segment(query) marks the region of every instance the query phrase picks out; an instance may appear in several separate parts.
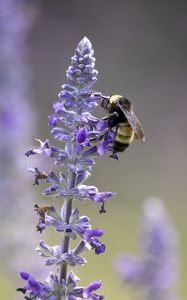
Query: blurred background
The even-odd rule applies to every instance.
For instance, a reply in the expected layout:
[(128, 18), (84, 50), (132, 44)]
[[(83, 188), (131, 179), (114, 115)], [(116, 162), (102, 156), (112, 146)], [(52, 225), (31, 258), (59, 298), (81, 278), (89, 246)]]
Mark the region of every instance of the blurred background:
[[(78, 42), (85, 36), (90, 39), (95, 50), (96, 68), (99, 72), (98, 80), (94, 88), (106, 95), (115, 94), (123, 94), (133, 102), (136, 113), (143, 126), (146, 136), (146, 143), (142, 144), (136, 141), (120, 156), (120, 162), (107, 157), (98, 160), (88, 184), (95, 185), (101, 190), (117, 191), (117, 196), (107, 202), (107, 213), (103, 215), (98, 214), (99, 208), (93, 203), (88, 202), (84, 205), (78, 205), (82, 214), (88, 214), (93, 225), (104, 229), (105, 234), (102, 240), (107, 246), (106, 253), (97, 257), (93, 254), (87, 255), (88, 263), (83, 267), (76, 270), (76, 274), (82, 279), (82, 284), (86, 284), (97, 278), (103, 281), (102, 292), (108, 300), (123, 298), (129, 300), (132, 296), (127, 289), (123, 288), (119, 279), (113, 270), (113, 261), (118, 252), (137, 254), (139, 250), (139, 230), (142, 212), (142, 204), (145, 198), (156, 195), (162, 199), (179, 233), (181, 269), (177, 289), (181, 299), (187, 298), (187, 217), (187, 179), (186, 172), (187, 136), (186, 132), (187, 124), (186, 110), (187, 79), (187, 2), (170, 0), (146, 1), (148, 0), (82, 1), (45, 0), (41, 1), (2, 0), (0, 6), (0, 30), (1, 34), (0, 81), (1, 93), (0, 97), (1, 161), (1, 240), (0, 277), (1, 295), (4, 300), (13, 299), (23, 299), (22, 295), (16, 295), (15, 289), (22, 284), (17, 274), (21, 268), (37, 273), (42, 276), (42, 261), (34, 251), (38, 240), (45, 239), (51, 245), (59, 242), (59, 236), (51, 231), (43, 236), (35, 232), (36, 219), (33, 212), (33, 203), (44, 205), (48, 204), (45, 198), (41, 196), (42, 183), (39, 188), (33, 187), (33, 177), (26, 169), (26, 165), (33, 167), (41, 163), (40, 157), (29, 159), (24, 158), (24, 151), (36, 145), (33, 138), (48, 139), (53, 143), (47, 116), (53, 112), (52, 105), (56, 100), (62, 84), (66, 82), (66, 71)], [(19, 118), (9, 129), (10, 121), (7, 116), (9, 112)], [(95, 115), (103, 116), (102, 108), (97, 108)]]

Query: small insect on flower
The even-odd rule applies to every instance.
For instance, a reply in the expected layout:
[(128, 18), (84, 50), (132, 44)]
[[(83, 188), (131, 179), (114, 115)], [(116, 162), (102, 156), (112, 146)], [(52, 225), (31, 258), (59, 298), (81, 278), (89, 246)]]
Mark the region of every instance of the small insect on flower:
[(110, 114), (102, 119), (108, 121), (108, 126), (107, 131), (103, 134), (106, 135), (113, 127), (115, 131), (115, 135), (112, 147), (112, 153), (111, 157), (116, 158), (116, 152), (123, 152), (132, 142), (135, 137), (143, 142), (145, 141), (145, 136), (143, 130), (139, 121), (134, 113), (132, 103), (127, 99), (123, 96), (119, 95), (105, 96), (101, 96), (102, 99), (101, 106)]
[(43, 180), (47, 179), (48, 175), (46, 172), (41, 172), (37, 167), (33, 169), (34, 168), (29, 168), (28, 166), (28, 170), (33, 173), (34, 173), (35, 177), (35, 182), (34, 180), (33, 186), (38, 185), (39, 185), (39, 180)]
[(35, 173), (36, 171), (35, 176), (35, 181), (33, 185), (39, 185), (39, 180), (45, 180), (48, 176), (48, 174), (44, 172), (42, 172), (37, 168), (35, 168)]
[(45, 227), (45, 214), (49, 211), (50, 207), (48, 206), (43, 207), (39, 207), (38, 204), (35, 204), (34, 207), (34, 212), (35, 210), (38, 216), (39, 214), (39, 221), (37, 226), (36, 227), (38, 232), (39, 230), (40, 234)]

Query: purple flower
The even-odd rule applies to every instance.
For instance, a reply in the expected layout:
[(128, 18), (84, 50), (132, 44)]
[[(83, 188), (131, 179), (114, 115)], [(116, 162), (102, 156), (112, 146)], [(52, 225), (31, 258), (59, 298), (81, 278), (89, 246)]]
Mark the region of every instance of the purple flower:
[[(114, 195), (111, 191), (99, 192), (97, 187), (86, 185), (85, 182), (91, 174), (92, 167), (95, 163), (93, 157), (105, 154), (109, 149), (111, 141), (111, 135), (109, 132), (101, 143), (100, 134), (107, 130), (107, 123), (93, 116), (91, 113), (95, 108), (100, 100), (102, 94), (93, 92), (91, 88), (95, 82), (98, 73), (95, 69), (95, 61), (93, 48), (89, 40), (86, 37), (81, 40), (76, 49), (71, 61), (71, 65), (67, 71), (67, 84), (62, 84), (62, 89), (59, 94), (59, 99), (53, 106), (54, 114), (49, 117), (49, 123), (52, 127), (51, 133), (55, 140), (62, 143), (62, 148), (51, 145), (47, 139), (43, 141), (36, 139), (39, 143), (39, 146), (32, 148), (24, 154), (28, 157), (37, 154), (42, 155), (47, 158), (53, 158), (55, 163), (58, 167), (58, 171), (41, 172), (38, 167), (28, 170), (35, 174), (35, 185), (38, 185), (41, 180), (45, 180), (48, 185), (43, 191), (43, 195), (48, 196), (54, 196), (54, 199), (64, 202), (59, 212), (53, 205), (45, 207), (34, 206), (40, 219), (36, 229), (41, 232), (50, 225), (58, 232), (62, 232), (63, 238), (60, 245), (50, 246), (41, 239), (36, 249), (40, 256), (45, 258), (45, 265), (55, 265), (59, 268), (57, 275), (50, 274), (46, 282), (42, 284), (29, 275), (21, 276), (27, 281), (27, 285), (19, 290), (23, 292), (29, 292), (31, 297), (38, 297), (42, 300), (57, 300), (62, 299), (77, 300), (91, 298), (94, 300), (102, 300), (104, 296), (95, 294), (95, 292), (101, 285), (101, 281), (94, 281), (85, 288), (76, 286), (79, 280), (71, 271), (68, 275), (68, 267), (72, 267), (78, 265), (84, 265), (87, 261), (81, 256), (85, 252), (94, 249), (96, 254), (102, 254), (105, 250), (105, 245), (97, 239), (103, 235), (104, 231), (100, 228), (92, 229), (88, 216), (80, 216), (78, 209), (73, 208), (74, 200), (83, 202), (88, 199), (101, 204), (100, 213), (105, 212), (105, 203), (108, 198)], [(71, 249), (71, 240), (79, 240), (74, 249)], [(31, 282), (34, 282), (35, 289), (32, 287)]]
[[(97, 152), (99, 156), (101, 156), (109, 152), (110, 151), (112, 151), (112, 148), (111, 143), (113, 142), (115, 135), (115, 134), (111, 129), (105, 136), (103, 140), (97, 145)], [(118, 159), (117, 154), (114, 158)]]
[[(75, 53), (75, 54), (72, 58), (72, 66), (69, 67), (67, 71), (67, 76), (68, 80), (72, 87), (76, 87), (77, 86), (82, 87), (82, 95), (88, 96), (90, 91), (91, 86), (94, 84), (97, 79), (96, 77), (98, 73), (94, 68), (95, 64), (95, 59), (93, 56), (94, 52), (91, 44), (89, 40), (85, 37), (79, 42), (78, 47), (77, 46)], [(90, 108), (88, 107), (90, 106), (86, 107), (86, 111)]]
[(95, 253), (97, 254), (101, 254), (101, 253), (105, 252), (105, 245), (99, 241), (96, 237), (101, 237), (104, 233), (105, 232), (101, 229), (100, 228), (96, 229), (92, 229), (94, 230), (89, 229), (84, 232), (83, 238), (87, 241), (89, 241), (93, 249), (95, 249)]
[(76, 136), (76, 140), (77, 144), (81, 144), (85, 146), (88, 146), (89, 145), (88, 134), (88, 129), (86, 128), (82, 128), (78, 130), (77, 129)]
[(136, 257), (128, 255), (122, 255), (124, 254), (120, 255), (119, 256), (116, 261), (116, 266), (115, 266), (117, 271), (121, 276), (122, 280), (126, 283), (132, 284), (136, 286), (137, 286), (140, 284), (142, 275), (143, 273), (142, 265), (141, 264)]
[(56, 127), (52, 129), (51, 132), (53, 134), (54, 138), (58, 140), (59, 141), (66, 141), (70, 140), (70, 135), (68, 131), (63, 128), (59, 127)]
[(47, 118), (49, 118), (49, 125), (54, 126), (58, 125), (60, 122), (61, 121), (60, 116), (56, 115), (51, 115)]
[(97, 187), (93, 186), (81, 185), (80, 184), (77, 188), (72, 191), (73, 192), (77, 194), (79, 202), (80, 201), (84, 200), (89, 199), (96, 202), (104, 202), (110, 197), (114, 195), (115, 195), (115, 193), (109, 192), (98, 192), (98, 191)]
[(100, 282), (102, 281), (95, 281), (93, 282), (86, 287), (84, 289), (83, 293), (83, 297), (87, 299), (88, 298), (92, 298), (94, 300), (100, 300), (104, 299), (104, 296), (102, 295), (98, 295), (94, 293), (94, 291), (100, 288), (102, 283)]
[(63, 206), (61, 213), (61, 215), (56, 211), (54, 207), (50, 207), (48, 211), (45, 215), (45, 224), (48, 226), (54, 226), (57, 231), (64, 231), (66, 235), (69, 235), (72, 239), (76, 240), (77, 234), (86, 241), (90, 243), (91, 247), (95, 249), (95, 254), (100, 254), (104, 252), (105, 250), (105, 245), (100, 242), (96, 237), (99, 237), (103, 235), (104, 231), (101, 229), (95, 229), (91, 230), (91, 226), (89, 222), (89, 218), (86, 216), (79, 216), (79, 212), (77, 208), (72, 210), (72, 214), (70, 217), (70, 221), (68, 225), (67, 222), (66, 224), (64, 210), (65, 212), (65, 207)]
[(93, 198), (94, 201), (97, 202), (104, 202), (110, 197), (116, 194), (112, 192), (98, 192), (100, 193), (96, 193)]
[(70, 266), (81, 265), (85, 264), (87, 261), (83, 258), (78, 255), (80, 254), (90, 250), (90, 246), (86, 242), (82, 240), (76, 247), (76, 248), (66, 253), (62, 254), (61, 251), (61, 247), (58, 245), (50, 247), (44, 241), (40, 241), (36, 249), (35, 249), (39, 254), (41, 256), (47, 258), (45, 261), (45, 265), (50, 265), (57, 264), (55, 265), (69, 264)]
[(47, 157), (54, 157), (56, 159), (57, 163), (60, 161), (65, 161), (67, 156), (66, 152), (61, 149), (56, 147), (50, 146), (49, 142), (46, 138), (43, 143), (41, 140), (37, 139), (36, 139), (40, 144), (40, 146), (32, 148), (33, 149), (28, 150), (25, 154), (28, 158), (31, 154), (32, 155), (38, 154), (43, 155)]
[(64, 299), (71, 300), (76, 300), (92, 298), (94, 300), (101, 300), (105, 298), (101, 295), (98, 295), (93, 292), (98, 289), (99, 289), (101, 285), (101, 281), (95, 281), (91, 283), (86, 287), (77, 287), (77, 283), (81, 280), (71, 271), (67, 279), (67, 284), (63, 281), (60, 282), (57, 275), (50, 274), (44, 283), (40, 282), (30, 275), (28, 272), (22, 271), (20, 274), (21, 278), (28, 282), (23, 287), (16, 289), (20, 292), (24, 293), (24, 294), (28, 293), (28, 296), (24, 297), (27, 299), (34, 299), (38, 298), (42, 300), (47, 300), (45, 299), (54, 300), (58, 300), (60, 295), (62, 295)]
[[(35, 109), (33, 105), (33, 95), (31, 86), (32, 68), (29, 63), (28, 59), (29, 45), (29, 36), (38, 14), (39, 1), (29, 1), (1, 0), (0, 3), (0, 137), (0, 158), (1, 180), (0, 184), (1, 198), (1, 207), (0, 211), (1, 229), (0, 257), (3, 257), (3, 263), (6, 267), (6, 273), (10, 275), (15, 274), (21, 262), (26, 266), (30, 265), (34, 268), (40, 270), (36, 261), (33, 265), (32, 246), (36, 236), (32, 234), (32, 239), (26, 233), (25, 228), (31, 226), (33, 219), (33, 214), (32, 209), (28, 208), (28, 205), (32, 206), (33, 195), (32, 194), (33, 188), (31, 184), (29, 189), (28, 176), (24, 175), (25, 162), (22, 158), (21, 155), (29, 144), (36, 128), (36, 122)], [(10, 224), (15, 230), (8, 230)]]
[(161, 201), (156, 198), (151, 198), (146, 201), (144, 207), (144, 219), (141, 240), (141, 256), (137, 259), (136, 257), (125, 255), (117, 259), (116, 268), (120, 274), (124, 282), (132, 284), (142, 292), (145, 300), (152, 300), (150, 299), (162, 300), (173, 299), (174, 295), (172, 289), (176, 281), (177, 273), (176, 239), (176, 233), (173, 227)]
[(28, 290), (30, 293), (30, 299), (35, 299), (38, 297), (41, 299), (47, 299), (47, 298), (51, 293), (51, 288), (49, 285), (45, 284), (42, 283), (38, 281), (27, 272), (23, 271), (21, 271), (20, 274), (21, 278), (27, 281), (27, 284), (22, 287), (17, 289), (19, 291), (25, 294)]

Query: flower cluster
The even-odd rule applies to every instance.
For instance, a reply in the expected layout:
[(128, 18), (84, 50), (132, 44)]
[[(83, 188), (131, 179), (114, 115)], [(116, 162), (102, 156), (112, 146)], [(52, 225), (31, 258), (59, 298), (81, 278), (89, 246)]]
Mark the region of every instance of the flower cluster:
[[(41, 141), (37, 139), (40, 145), (27, 151), (25, 155), (28, 156), (38, 154), (50, 157), (54, 160), (57, 170), (60, 168), (59, 173), (51, 171), (42, 173), (38, 168), (28, 168), (35, 176), (34, 185), (38, 185), (42, 179), (50, 184), (43, 191), (43, 195), (48, 196), (53, 196), (55, 199), (64, 200), (61, 211), (57, 211), (53, 205), (44, 207), (35, 206), (36, 213), (39, 217), (39, 221), (36, 229), (41, 232), (47, 227), (51, 226), (58, 232), (63, 233), (63, 239), (61, 245), (50, 246), (41, 239), (36, 249), (41, 256), (45, 258), (45, 265), (56, 265), (58, 269), (57, 275), (51, 273), (44, 284), (34, 278), (28, 272), (21, 272), (21, 277), (28, 283), (17, 290), (27, 293), (26, 299), (41, 299), (58, 300), (63, 299), (75, 300), (91, 298), (95, 300), (99, 300), (103, 299), (103, 295), (97, 295), (94, 291), (101, 287), (101, 282), (97, 280), (93, 282), (86, 287), (77, 287), (78, 279), (73, 272), (68, 273), (68, 266), (83, 265), (87, 261), (81, 256), (84, 252), (94, 249), (95, 254), (102, 254), (105, 250), (105, 245), (98, 240), (103, 234), (103, 230), (99, 228), (92, 229), (88, 216), (80, 216), (78, 209), (73, 208), (73, 201), (76, 200), (83, 202), (87, 200), (91, 200), (101, 205), (100, 213), (105, 212), (105, 201), (114, 194), (111, 192), (101, 192), (94, 186), (89, 186), (84, 184), (90, 174), (92, 167), (95, 163), (93, 157), (97, 155), (101, 155), (110, 150), (106, 141), (99, 141), (98, 137), (101, 131), (106, 128), (106, 122), (94, 117), (91, 113), (96, 107), (100, 99), (100, 93), (94, 93), (91, 89), (97, 78), (97, 72), (94, 68), (95, 64), (94, 52), (90, 41), (85, 37), (80, 42), (71, 61), (71, 65), (67, 71), (67, 75), (68, 83), (63, 85), (59, 95), (59, 99), (53, 106), (54, 110), (54, 114), (49, 117), (49, 123), (52, 127), (51, 133), (56, 140), (64, 143), (64, 148), (52, 146), (48, 140)], [(74, 249), (70, 249), (70, 241), (79, 238), (79, 242)]]
[(20, 274), (21, 278), (25, 280), (28, 283), (21, 288), (17, 290), (25, 294), (27, 290), (31, 291), (29, 297), (25, 296), (26, 300), (39, 298), (43, 300), (47, 299), (51, 300), (62, 299), (69, 299), (71, 300), (92, 298), (94, 300), (102, 300), (103, 296), (95, 294), (94, 291), (101, 287), (101, 281), (95, 281), (85, 287), (76, 287), (76, 286), (80, 279), (71, 271), (66, 281), (60, 281), (57, 275), (50, 273), (44, 284), (38, 281), (27, 272), (22, 271)]
[(128, 255), (122, 255), (117, 259), (116, 266), (116, 270), (121, 275), (123, 282), (131, 285), (139, 291), (140, 290), (142, 294), (142, 299), (147, 300), (164, 300), (175, 299), (174, 293), (172, 290), (176, 281), (177, 273), (177, 263), (176, 246), (177, 244), (176, 233), (172, 225), (161, 201), (156, 198), (151, 198), (145, 203), (144, 210), (144, 220), (141, 240), (142, 252), (140, 258)]

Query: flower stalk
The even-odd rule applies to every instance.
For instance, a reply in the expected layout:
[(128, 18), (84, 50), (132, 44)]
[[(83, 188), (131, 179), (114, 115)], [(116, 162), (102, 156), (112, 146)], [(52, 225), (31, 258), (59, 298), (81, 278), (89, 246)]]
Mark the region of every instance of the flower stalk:
[[(62, 242), (58, 245), (50, 246), (41, 239), (36, 249), (40, 256), (45, 258), (44, 264), (49, 266), (52, 265), (57, 265), (57, 274), (50, 273), (44, 284), (37, 280), (27, 272), (23, 271), (19, 275), (28, 283), (17, 290), (27, 295), (26, 299), (57, 300), (77, 300), (90, 298), (94, 300), (101, 300), (105, 297), (94, 292), (101, 287), (101, 281), (96, 280), (84, 287), (77, 287), (77, 283), (81, 280), (69, 269), (77, 265), (84, 265), (87, 261), (82, 255), (88, 251), (94, 250), (95, 254), (102, 254), (105, 250), (105, 246), (99, 239), (104, 233), (101, 228), (92, 229), (88, 216), (80, 216), (78, 209), (72, 206), (76, 201), (83, 202), (90, 200), (100, 204), (101, 206), (100, 213), (104, 212), (106, 200), (115, 194), (111, 192), (99, 192), (97, 187), (83, 184), (91, 174), (92, 168), (95, 163), (94, 156), (101, 156), (110, 150), (107, 143), (104, 143), (98, 139), (100, 132), (106, 128), (106, 122), (102, 121), (91, 114), (100, 101), (100, 93), (93, 93), (92, 86), (96, 82), (98, 73), (95, 69), (95, 61), (93, 48), (89, 40), (85, 37), (79, 43), (71, 60), (71, 64), (67, 71), (67, 77), (68, 83), (63, 85), (59, 95), (59, 99), (53, 106), (54, 110), (54, 114), (49, 117), (49, 123), (52, 127), (51, 132), (54, 138), (65, 145), (64, 148), (52, 146), (48, 140), (43, 141), (36, 139), (40, 145), (28, 150), (24, 155), (29, 156), (38, 154), (53, 158), (55, 166), (61, 172), (49, 171), (42, 172), (36, 167), (32, 168), (28, 166), (28, 170), (34, 174), (35, 178), (34, 185), (36, 186), (45, 180), (49, 185), (43, 191), (44, 196), (52, 196), (57, 200), (62, 202), (61, 211), (58, 211), (53, 205), (41, 207), (36, 203), (35, 210), (39, 218), (37, 226), (37, 230), (41, 233), (49, 226), (53, 227), (56, 231), (63, 234)], [(71, 240), (78, 240), (77, 246), (71, 250)], [(90, 140), (94, 140), (93, 144)]]
[[(66, 208), (65, 215), (65, 219), (67, 226), (70, 222), (70, 218), (72, 214), (72, 211), (73, 199), (71, 196), (70, 198), (66, 200), (65, 206)], [(70, 242), (70, 238), (68, 235), (64, 235), (63, 237), (62, 248), (62, 254), (67, 253), (69, 252)], [(60, 283), (63, 279), (66, 283), (67, 277), (67, 264), (63, 264), (62, 266), (61, 264), (60, 277)], [(71, 172), (69, 175), (69, 180), (70, 184), (69, 188), (70, 190), (76, 187), (76, 174), (75, 172)]]

